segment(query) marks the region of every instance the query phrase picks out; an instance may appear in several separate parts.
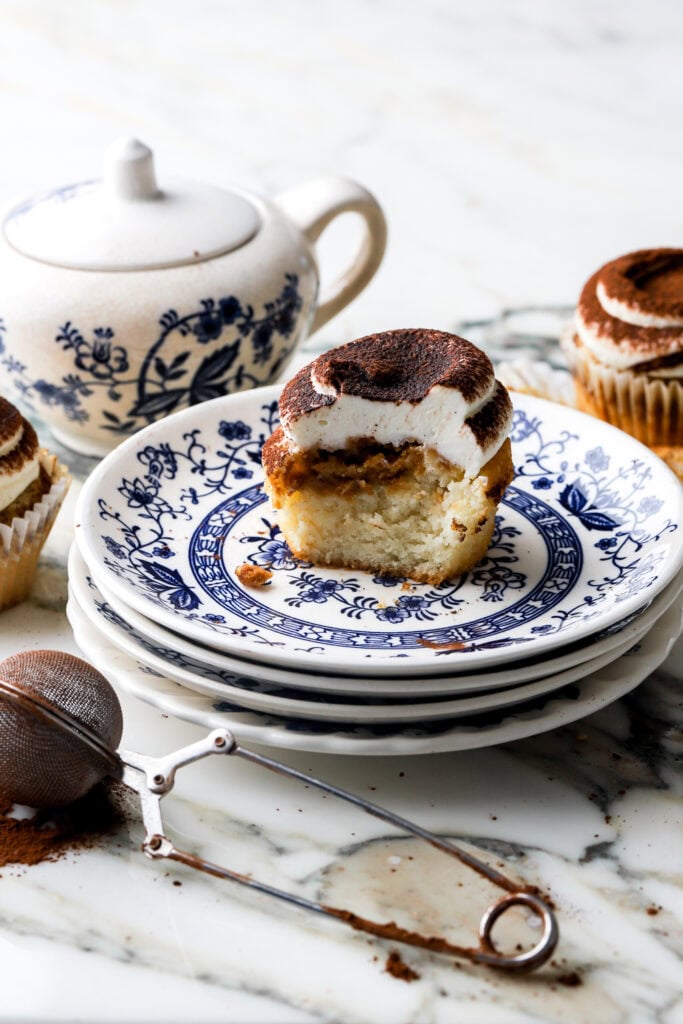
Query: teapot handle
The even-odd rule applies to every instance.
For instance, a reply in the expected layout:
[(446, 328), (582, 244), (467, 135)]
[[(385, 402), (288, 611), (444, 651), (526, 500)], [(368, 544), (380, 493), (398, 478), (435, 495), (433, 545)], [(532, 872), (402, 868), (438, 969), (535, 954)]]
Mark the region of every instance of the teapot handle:
[(323, 292), (308, 334), (313, 334), (360, 293), (374, 276), (382, 260), (386, 244), (387, 226), (383, 211), (374, 196), (359, 184), (350, 179), (324, 176), (314, 179), (278, 195), (274, 201), (294, 223), (313, 246), (329, 223), (339, 215), (349, 212), (358, 213), (365, 222), (365, 231), (360, 245), (349, 267)]

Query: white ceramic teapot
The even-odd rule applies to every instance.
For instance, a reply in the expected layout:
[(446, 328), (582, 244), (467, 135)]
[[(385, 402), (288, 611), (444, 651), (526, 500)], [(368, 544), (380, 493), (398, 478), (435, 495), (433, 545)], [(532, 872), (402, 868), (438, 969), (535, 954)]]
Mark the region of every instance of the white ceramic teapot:
[[(298, 343), (337, 313), (365, 287), (382, 261), (387, 227), (379, 204), (363, 187), (345, 178), (317, 178), (270, 201), (238, 189), (228, 190), (178, 179), (157, 184), (151, 150), (135, 139), (124, 139), (108, 150), (103, 180), (58, 189), (16, 206), (5, 216), (0, 244), (0, 391), (13, 391), (49, 425), (55, 436), (74, 451), (102, 455), (134, 431), (184, 406), (271, 382), (281, 373)], [(352, 265), (328, 293), (318, 298), (319, 275), (314, 243), (332, 219), (345, 212), (357, 212), (365, 221), (364, 239)]]

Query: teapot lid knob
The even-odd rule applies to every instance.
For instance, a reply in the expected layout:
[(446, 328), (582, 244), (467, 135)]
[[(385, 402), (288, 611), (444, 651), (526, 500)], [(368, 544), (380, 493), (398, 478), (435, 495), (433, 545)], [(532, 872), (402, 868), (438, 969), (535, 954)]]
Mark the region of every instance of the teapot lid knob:
[(111, 194), (121, 199), (152, 199), (160, 194), (155, 175), (153, 151), (135, 137), (123, 136), (107, 148), (105, 155), (103, 180), (105, 189)]
[(152, 150), (137, 138), (126, 135), (109, 147), (105, 155), (103, 179), (59, 188), (19, 204), (8, 212), (1, 227), (7, 242), (23, 255), (61, 267), (88, 270), (147, 270), (183, 266), (218, 257), (240, 248), (260, 231), (261, 217), (256, 205), (244, 192), (163, 176), (163, 190), (157, 184)]

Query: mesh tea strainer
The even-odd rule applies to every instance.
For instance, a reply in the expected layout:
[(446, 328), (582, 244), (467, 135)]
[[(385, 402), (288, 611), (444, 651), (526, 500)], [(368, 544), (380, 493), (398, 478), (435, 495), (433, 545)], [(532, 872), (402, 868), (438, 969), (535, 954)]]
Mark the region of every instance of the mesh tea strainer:
[[(240, 746), (230, 731), (219, 728), (197, 742), (158, 759), (118, 748), (123, 728), (122, 710), (112, 687), (101, 673), (79, 658), (61, 652), (41, 650), (14, 655), (0, 663), (0, 792), (11, 801), (36, 807), (55, 807), (75, 801), (106, 775), (121, 779), (139, 794), (146, 836), (141, 850), (152, 859), (167, 858), (286, 901), (299, 907), (343, 921), (359, 931), (439, 952), (467, 958), (473, 962), (518, 971), (536, 969), (550, 958), (558, 941), (558, 925), (549, 904), (466, 851), (415, 824), (369, 801)], [(393, 922), (384, 924), (272, 887), (176, 848), (165, 834), (161, 816), (160, 799), (173, 788), (177, 769), (212, 754), (231, 754), (331, 794), (453, 856), (505, 891), (504, 895), (486, 910), (479, 924), (479, 947), (459, 947), (440, 937), (426, 936), (397, 927)], [(524, 906), (542, 921), (542, 936), (531, 949), (512, 956), (497, 951), (492, 936), (493, 925), (510, 906)]]

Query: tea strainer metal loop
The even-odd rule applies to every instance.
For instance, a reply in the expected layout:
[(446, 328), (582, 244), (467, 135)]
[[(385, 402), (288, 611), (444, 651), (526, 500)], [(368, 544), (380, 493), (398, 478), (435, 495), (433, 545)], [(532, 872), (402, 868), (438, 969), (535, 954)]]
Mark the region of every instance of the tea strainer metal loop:
[[(124, 749), (115, 752), (122, 734), (122, 716), (117, 697), (106, 678), (86, 662), (60, 652), (40, 651), (12, 656), (0, 664), (0, 785), (6, 798), (35, 806), (58, 806), (75, 800), (108, 774), (121, 779), (139, 794), (146, 836), (141, 849), (151, 859), (167, 858), (213, 876), (232, 881), (310, 911), (340, 920), (357, 930), (402, 943), (513, 971), (527, 971), (540, 967), (553, 954), (559, 935), (556, 917), (547, 902), (465, 850), (410, 821), (363, 798), (241, 746), (228, 729), (216, 729), (200, 740), (163, 757), (150, 757)], [(314, 787), (355, 806), (455, 858), (506, 892), (486, 910), (479, 924), (479, 947), (462, 947), (436, 936), (425, 936), (390, 923), (382, 923), (276, 888), (177, 848), (165, 834), (160, 807), (162, 797), (173, 788), (178, 769), (213, 754), (237, 756), (259, 766)], [(543, 933), (531, 949), (511, 956), (497, 951), (492, 934), (495, 923), (512, 906), (524, 906), (540, 920)]]

